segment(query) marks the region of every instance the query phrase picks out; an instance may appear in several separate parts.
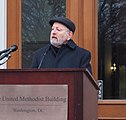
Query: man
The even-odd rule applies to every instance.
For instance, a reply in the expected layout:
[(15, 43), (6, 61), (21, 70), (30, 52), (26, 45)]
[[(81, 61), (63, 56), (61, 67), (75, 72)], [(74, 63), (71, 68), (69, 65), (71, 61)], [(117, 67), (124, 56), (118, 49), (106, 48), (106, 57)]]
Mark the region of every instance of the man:
[(72, 37), (74, 33), (76, 28), (74, 23), (69, 19), (64, 17), (58, 17), (51, 19), (49, 22), (52, 28), (50, 36), (50, 44), (47, 45), (47, 46), (36, 51), (34, 55), (32, 64), (32, 68), (83, 68), (87, 69), (86, 68), (92, 73), (90, 62), (91, 58), (91, 55), (89, 51), (85, 49), (81, 48), (75, 44), (73, 40), (72, 41)]

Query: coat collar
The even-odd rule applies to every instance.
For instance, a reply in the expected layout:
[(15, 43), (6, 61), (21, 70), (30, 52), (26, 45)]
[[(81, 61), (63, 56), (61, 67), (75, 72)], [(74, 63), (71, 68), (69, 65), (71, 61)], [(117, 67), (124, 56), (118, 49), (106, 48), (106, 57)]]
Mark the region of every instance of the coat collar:
[(74, 42), (71, 38), (67, 43), (68, 46), (73, 49), (77, 46), (75, 42)]

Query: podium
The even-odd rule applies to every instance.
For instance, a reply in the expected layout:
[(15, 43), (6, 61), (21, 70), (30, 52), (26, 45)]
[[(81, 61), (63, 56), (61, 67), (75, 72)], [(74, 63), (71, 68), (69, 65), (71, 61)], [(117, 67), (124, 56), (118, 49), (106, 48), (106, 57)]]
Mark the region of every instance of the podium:
[(40, 70), (36, 69), (7, 69), (5, 70), (0, 70), (0, 85), (46, 85), (68, 85), (68, 103), (67, 120), (97, 120), (98, 118), (98, 112), (97, 114), (98, 108), (98, 100), (97, 96), (98, 92), (98, 87), (97, 82), (96, 82), (88, 71), (83, 69), (38, 69)]

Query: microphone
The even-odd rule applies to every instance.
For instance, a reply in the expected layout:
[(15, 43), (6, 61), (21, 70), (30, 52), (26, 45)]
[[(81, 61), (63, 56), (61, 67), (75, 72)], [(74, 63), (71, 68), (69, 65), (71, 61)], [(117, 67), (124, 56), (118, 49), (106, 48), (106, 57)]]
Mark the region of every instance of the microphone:
[[(16, 51), (18, 48), (17, 45), (12, 45), (10, 48), (7, 48), (7, 49), (0, 51), (0, 55), (1, 55), (0, 58), (1, 61), (3, 58), (7, 57), (12, 52)], [(1, 54), (2, 54), (2, 55)]]
[(0, 51), (0, 55), (3, 53), (7, 52), (7, 50), (8, 52), (10, 48), (7, 48), (7, 49)]
[(0, 55), (3, 53), (8, 52), (6, 51), (12, 50), (12, 51), (18, 48), (17, 47), (16, 45), (12, 45), (11, 47), (4, 50), (0, 51)]
[(39, 70), (43, 62), (45, 55), (46, 57), (46, 51), (42, 56), (42, 58), (38, 67)]
[(43, 55), (42, 53), (42, 57), (38, 67), (38, 69), (40, 69), (44, 59), (48, 51), (50, 46), (48, 46), (45, 51)]

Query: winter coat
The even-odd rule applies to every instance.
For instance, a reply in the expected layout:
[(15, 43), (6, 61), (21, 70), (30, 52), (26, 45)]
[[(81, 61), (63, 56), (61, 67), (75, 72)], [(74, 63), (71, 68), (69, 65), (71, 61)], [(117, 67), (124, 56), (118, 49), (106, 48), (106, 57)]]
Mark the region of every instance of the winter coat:
[(49, 44), (45, 47), (41, 48), (34, 53), (32, 64), (32, 68), (83, 68), (87, 69), (86, 68), (92, 73), (90, 61), (91, 59), (91, 55), (89, 51), (83, 48), (81, 48), (75, 44), (73, 40), (69, 40), (67, 43), (67, 44), (61, 46), (61, 48), (57, 50), (50, 44)]

